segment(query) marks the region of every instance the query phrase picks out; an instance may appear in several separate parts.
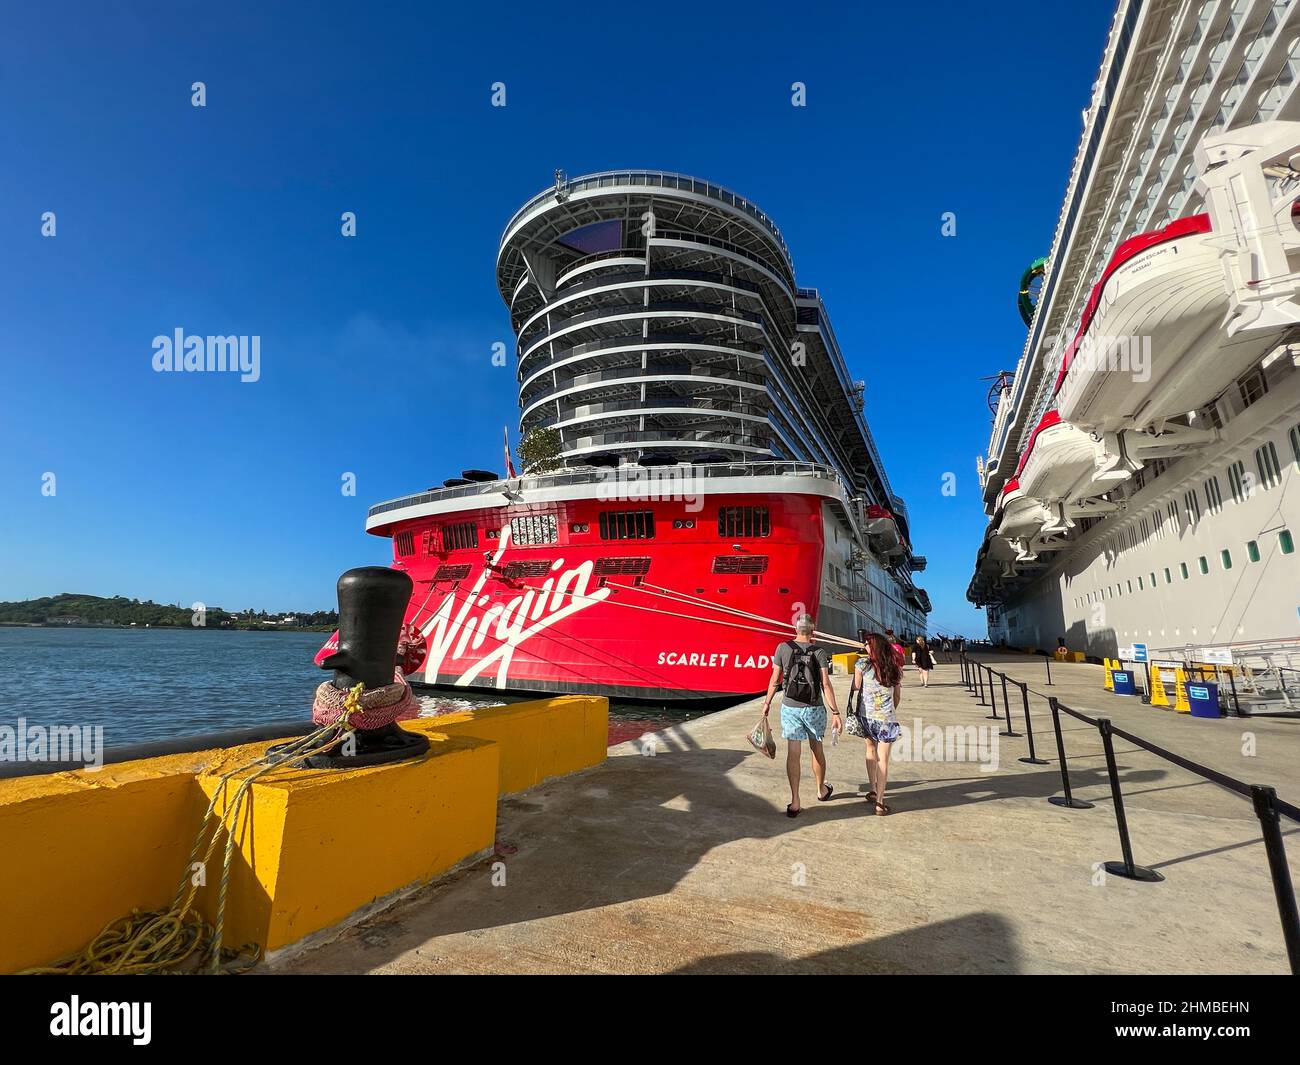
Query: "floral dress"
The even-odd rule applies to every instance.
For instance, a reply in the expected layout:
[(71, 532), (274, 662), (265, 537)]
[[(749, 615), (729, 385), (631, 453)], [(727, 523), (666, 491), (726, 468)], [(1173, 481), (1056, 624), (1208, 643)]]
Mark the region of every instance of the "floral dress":
[(866, 738), (879, 743), (891, 743), (897, 740), (901, 731), (901, 726), (896, 716), (893, 698), (893, 688), (880, 685), (869, 658), (859, 657), (856, 666), (858, 684), (862, 693), (857, 710)]

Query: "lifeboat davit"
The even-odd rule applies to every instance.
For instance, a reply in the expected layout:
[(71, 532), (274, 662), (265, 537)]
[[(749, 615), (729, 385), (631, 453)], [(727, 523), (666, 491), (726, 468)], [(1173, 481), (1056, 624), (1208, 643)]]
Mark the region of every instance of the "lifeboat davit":
[(1229, 299), (1222, 258), (1208, 214), (1197, 214), (1121, 243), (1090, 295), (1075, 336), (1065, 353), (1055, 386), (1056, 408), (1064, 422), (1102, 431), (1147, 425), (1190, 412), (1220, 393), (1280, 341), (1285, 330), (1246, 330), (1234, 336), (1228, 335)]

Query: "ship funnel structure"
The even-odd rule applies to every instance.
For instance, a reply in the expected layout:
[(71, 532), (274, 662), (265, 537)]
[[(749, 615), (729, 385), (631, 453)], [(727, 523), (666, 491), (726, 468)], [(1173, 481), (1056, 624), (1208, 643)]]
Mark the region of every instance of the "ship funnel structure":
[(1300, 188), (1300, 174), (1292, 164), (1300, 147), (1300, 122), (1271, 121), (1204, 138), (1195, 150), (1195, 163), (1201, 175), (1195, 187), (1206, 202), (1216, 245), (1222, 250), (1222, 263), (1229, 296), (1228, 336), (1248, 330), (1280, 329), (1300, 322), (1300, 273), (1293, 269), (1287, 255), (1300, 251), (1300, 233), (1292, 219), (1292, 208)]

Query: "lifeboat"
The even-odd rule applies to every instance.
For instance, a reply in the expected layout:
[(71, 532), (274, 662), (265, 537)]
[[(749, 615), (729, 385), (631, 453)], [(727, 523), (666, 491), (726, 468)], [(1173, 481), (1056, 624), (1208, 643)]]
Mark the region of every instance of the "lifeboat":
[(865, 509), (864, 530), (873, 541), (873, 545), (884, 555), (891, 556), (901, 554), (906, 548), (901, 539), (897, 523), (890, 511), (879, 505), (872, 504)]
[(1220, 393), (1283, 339), (1289, 327), (1247, 328), (1233, 333), (1222, 246), (1207, 214), (1197, 214), (1121, 243), (1090, 295), (1075, 336), (1065, 353), (1055, 385), (1056, 408), (1063, 421), (1100, 431), (1149, 425), (1193, 411)]
[(1106, 463), (1107, 456), (1090, 434), (1064, 419), (1058, 411), (1052, 410), (1045, 414), (1033, 431), (1017, 468), (1016, 477), (1025, 494), (1046, 504), (1103, 494), (1132, 475), (1128, 466)]
[(997, 535), (1012, 539), (1033, 537), (1050, 517), (1050, 513), (1039, 500), (1026, 492), (1019, 481), (1013, 477), (1003, 488), (998, 510)]

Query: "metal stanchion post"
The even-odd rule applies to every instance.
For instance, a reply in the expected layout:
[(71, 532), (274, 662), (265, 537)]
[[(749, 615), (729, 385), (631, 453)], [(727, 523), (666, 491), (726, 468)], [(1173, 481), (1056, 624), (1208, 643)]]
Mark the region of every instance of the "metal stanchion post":
[(1254, 808), (1260, 822), (1289, 960), (1293, 975), (1300, 975), (1300, 917), (1284, 846), (1274, 788), (1267, 786), (1251, 785)]
[(1014, 733), (1011, 723), (1007, 685), (1007, 677), (1002, 673), (1001, 680), (1004, 712), (1005, 716), (1006, 730), (999, 734), (1004, 737), (1013, 738), (1018, 738), (1019, 734)]
[(1050, 672), (1050, 667), (1051, 655), (1045, 656), (1045, 660), (1047, 675), (1046, 683), (1049, 687), (1053, 685)]
[(1069, 774), (1060, 722), (1058, 702), (1055, 697), (1050, 697), (1049, 704), (1052, 714), (1064, 795), (1050, 797), (1048, 801), (1055, 805), (1073, 809), (1092, 809), (1095, 804), (1072, 797)]
[(996, 692), (993, 682), (995, 672), (990, 668), (988, 672), (989, 707), (991, 711), (985, 718), (992, 720), (999, 720), (1000, 716), (997, 706), (997, 699)]
[(1032, 723), (1029, 708), (1027, 683), (1017, 682), (1021, 690), (1023, 707), (1029, 750), (1029, 756), (1017, 759), (1023, 763), (1039, 765), (1047, 765), (1047, 761), (1036, 757)]
[(1134, 863), (1114, 753), (1110, 719), (1100, 718), (1097, 723), (1104, 747), (1108, 773), (1123, 857), (1121, 862), (1110, 861), (1103, 863), (1107, 873), (1142, 882), (1159, 882), (1165, 879), (1162, 874), (1150, 868), (1138, 866)]

